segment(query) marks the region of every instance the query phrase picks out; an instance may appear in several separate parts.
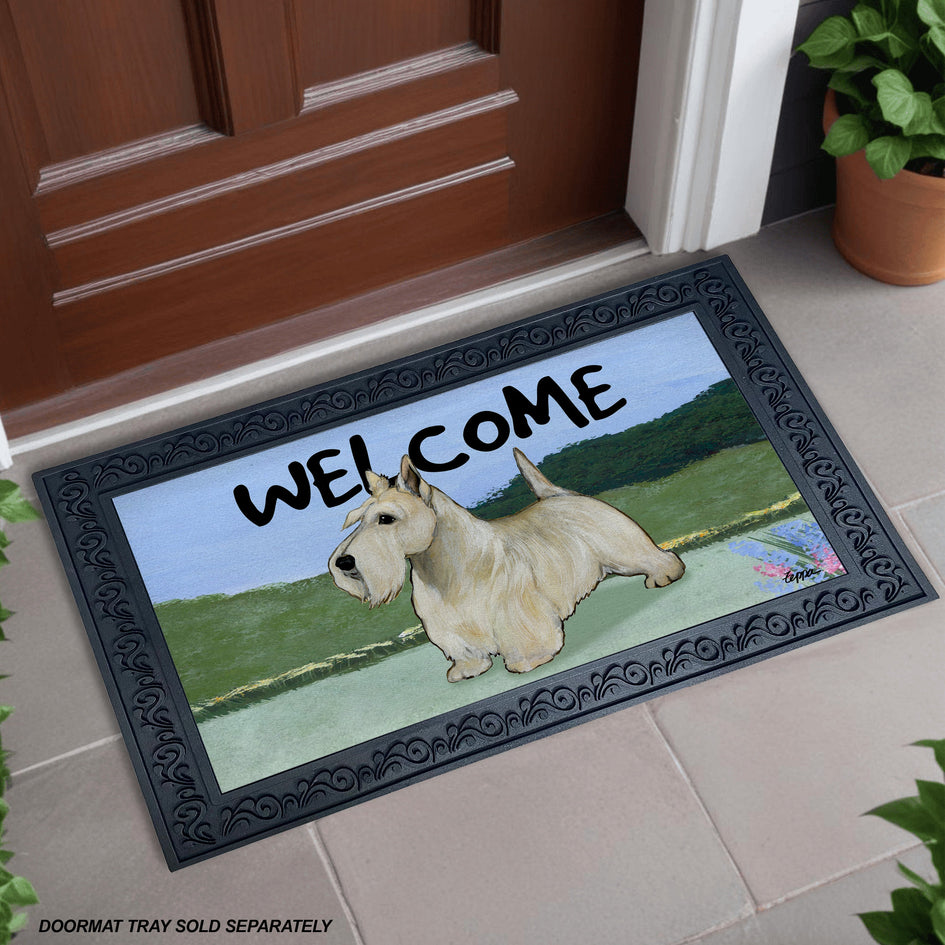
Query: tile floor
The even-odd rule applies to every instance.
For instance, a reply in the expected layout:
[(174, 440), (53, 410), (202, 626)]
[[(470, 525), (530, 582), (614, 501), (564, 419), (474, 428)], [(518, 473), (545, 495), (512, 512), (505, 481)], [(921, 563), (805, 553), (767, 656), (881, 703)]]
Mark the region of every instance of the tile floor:
[[(636, 945), (856, 945), (870, 941), (853, 914), (886, 906), (887, 891), (898, 884), (897, 855), (921, 871), (928, 861), (903, 833), (860, 812), (912, 790), (913, 778), (935, 776), (927, 751), (905, 747), (918, 738), (945, 736), (945, 603), (928, 604), (482, 761), (173, 874), (166, 869), (64, 576), (44, 525), (11, 526), (13, 564), (0, 572), (0, 598), (14, 611), (2, 655), (2, 699), (18, 708), (4, 728), (4, 743), (15, 750), (9, 831), (18, 871), (33, 881), (42, 899), (18, 944), (60, 940), (38, 931), (43, 918), (224, 919), (264, 915), (332, 920), (318, 941), (372, 945), (551, 945), (581, 943)], [(831, 248), (828, 213), (819, 212), (765, 229), (756, 237), (725, 246), (823, 407), (940, 594), (945, 576), (945, 429), (941, 409), (945, 363), (945, 287), (897, 288), (878, 284), (848, 268)], [(699, 257), (640, 257), (394, 341), (364, 345), (325, 365), (300, 367), (72, 441), (19, 454), (9, 475), (27, 485), (33, 470), (267, 398), (686, 264)], [(173, 934), (72, 934), (69, 942), (265, 940), (221, 933)], [(313, 938), (301, 932), (269, 939), (288, 944)]]

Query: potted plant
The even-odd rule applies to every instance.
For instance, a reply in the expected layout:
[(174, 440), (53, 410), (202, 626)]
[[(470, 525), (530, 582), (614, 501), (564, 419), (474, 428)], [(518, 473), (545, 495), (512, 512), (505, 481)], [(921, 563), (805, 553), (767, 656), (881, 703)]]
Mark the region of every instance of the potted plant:
[(861, 0), (847, 16), (831, 16), (820, 23), (798, 50), (806, 54), (812, 67), (831, 71), (824, 113), (824, 149), (837, 159), (837, 204), (833, 228), (834, 241), (845, 258), (858, 269), (882, 281), (908, 285), (927, 284), (945, 278), (945, 0)]
[[(26, 922), (27, 914), (17, 909), (37, 903), (36, 893), (29, 881), (10, 872), (5, 866), (14, 854), (3, 848), (3, 823), (9, 811), (9, 806), (3, 797), (10, 775), (6, 761), (10, 753), (4, 749), (0, 739), (0, 945), (5, 945)], [(38, 518), (38, 513), (21, 495), (19, 487), (9, 480), (0, 479), (0, 521), (17, 522)], [(4, 532), (0, 529), (0, 566), (9, 562), (3, 551), (9, 544), (9, 540)], [(0, 723), (6, 720), (13, 710), (10, 706), (0, 705)], [(13, 615), (8, 611), (0, 603), (0, 623)], [(0, 641), (6, 639), (0, 627)]]

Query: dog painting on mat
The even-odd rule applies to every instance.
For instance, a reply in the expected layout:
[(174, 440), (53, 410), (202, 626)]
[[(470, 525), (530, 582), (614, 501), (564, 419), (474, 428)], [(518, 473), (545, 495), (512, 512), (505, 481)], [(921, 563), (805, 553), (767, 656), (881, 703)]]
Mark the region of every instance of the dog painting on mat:
[(523, 674), (553, 659), (564, 644), (563, 623), (608, 574), (645, 575), (646, 588), (664, 587), (682, 576), (685, 568), (677, 554), (661, 550), (635, 521), (609, 504), (553, 485), (518, 449), (514, 450), (516, 463), (538, 501), (516, 514), (490, 521), (479, 519), (422, 478), (406, 455), (394, 482), (369, 471), (370, 499), (347, 515), (343, 528), (358, 526), (331, 554), (328, 567), (336, 586), (373, 607), (392, 601), (400, 591), (406, 578), (406, 560), (411, 563), (412, 603), (428, 637), (451, 662), (446, 679), (453, 682), (479, 675), (491, 668), (493, 657), (500, 655), (509, 671)]

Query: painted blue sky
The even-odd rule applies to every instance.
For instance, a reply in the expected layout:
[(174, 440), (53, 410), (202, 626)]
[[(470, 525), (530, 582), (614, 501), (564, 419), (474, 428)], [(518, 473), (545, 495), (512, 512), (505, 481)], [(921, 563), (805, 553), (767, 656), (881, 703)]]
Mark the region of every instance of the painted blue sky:
[[(414, 432), (437, 423), (447, 432), (426, 442), (424, 451), (432, 460), (446, 460), (463, 450), (472, 459), (457, 470), (428, 474), (429, 481), (464, 505), (470, 507), (517, 475), (511, 448), (517, 446), (536, 463), (567, 444), (623, 430), (668, 412), (729, 375), (694, 315), (683, 315), (569, 351), (470, 385), (376, 414), (338, 429), (330, 430), (116, 497), (115, 505), (153, 603), (214, 593), (232, 594), (253, 587), (298, 580), (326, 571), (329, 554), (342, 539), (341, 526), (348, 511), (365, 500), (363, 491), (344, 505), (327, 509), (314, 489), (311, 504), (302, 511), (280, 504), (271, 523), (260, 528), (245, 519), (233, 499), (233, 487), (245, 483), (259, 508), (270, 485), (294, 486), (286, 467), (293, 461), (304, 463), (316, 450), (339, 449), (341, 455), (323, 464), (325, 469), (346, 469), (349, 473), (332, 484), (339, 496), (360, 482), (347, 441), (353, 432), (364, 438), (374, 470), (393, 476)], [(575, 370), (593, 363), (603, 370), (585, 376), (589, 387), (607, 384), (612, 388), (596, 397), (601, 408), (625, 398), (628, 402), (611, 416), (579, 428), (553, 403), (550, 423), (533, 427), (530, 437), (511, 436), (505, 446), (493, 452), (475, 452), (462, 442), (464, 422), (478, 411), (487, 410), (509, 416), (501, 388), (510, 384), (532, 397), (540, 377), (550, 375), (566, 392), (575, 392), (569, 379)], [(482, 436), (493, 435), (494, 427), (486, 424)]]

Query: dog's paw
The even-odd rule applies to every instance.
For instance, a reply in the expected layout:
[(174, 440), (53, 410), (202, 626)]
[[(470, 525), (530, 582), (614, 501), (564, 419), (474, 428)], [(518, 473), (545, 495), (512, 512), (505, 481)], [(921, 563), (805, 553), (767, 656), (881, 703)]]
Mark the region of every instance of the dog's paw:
[(447, 673), (447, 678), (449, 682), (456, 682), (461, 680), (475, 677), (487, 671), (492, 665), (492, 659), (487, 657), (480, 659), (471, 659), (459, 661), (454, 661)]
[(505, 659), (505, 667), (510, 672), (519, 674), (528, 672), (552, 660), (558, 651), (554, 651), (519, 659)]
[(685, 570), (685, 566), (680, 558), (674, 552), (667, 552), (664, 566), (659, 570), (647, 575), (645, 582), (646, 588), (659, 588), (667, 586), (682, 577)]

